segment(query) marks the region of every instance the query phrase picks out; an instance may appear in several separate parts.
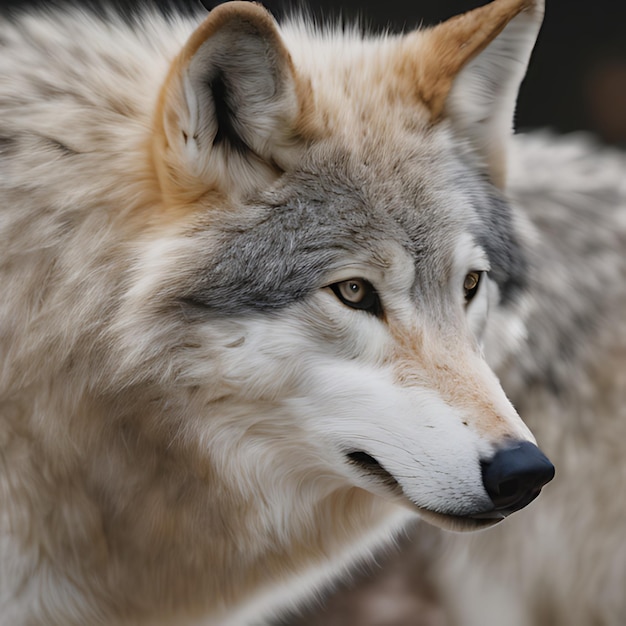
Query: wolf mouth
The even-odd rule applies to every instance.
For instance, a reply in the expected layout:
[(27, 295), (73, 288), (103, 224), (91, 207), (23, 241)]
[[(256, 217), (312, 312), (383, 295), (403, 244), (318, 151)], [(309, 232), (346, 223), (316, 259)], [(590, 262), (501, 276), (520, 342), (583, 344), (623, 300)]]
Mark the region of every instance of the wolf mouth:
[(393, 495), (401, 497), (403, 502), (409, 505), (412, 510), (417, 510), (420, 516), (426, 521), (436, 526), (450, 530), (463, 531), (479, 530), (496, 524), (505, 519), (506, 514), (494, 509), (471, 515), (466, 516), (443, 513), (424, 508), (417, 505), (408, 498), (396, 478), (383, 467), (374, 457), (363, 451), (354, 451), (345, 454), (351, 464), (386, 487)]
[(396, 495), (405, 496), (402, 488), (394, 476), (387, 471), (374, 457), (363, 451), (354, 451), (346, 454), (351, 463), (360, 469), (365, 473), (375, 478), (392, 492)]
[(504, 520), (506, 516), (494, 510), (481, 514), (469, 516), (461, 516), (436, 512), (423, 508), (417, 507), (420, 515), (426, 522), (443, 529), (460, 532), (469, 532), (484, 529), (492, 526)]

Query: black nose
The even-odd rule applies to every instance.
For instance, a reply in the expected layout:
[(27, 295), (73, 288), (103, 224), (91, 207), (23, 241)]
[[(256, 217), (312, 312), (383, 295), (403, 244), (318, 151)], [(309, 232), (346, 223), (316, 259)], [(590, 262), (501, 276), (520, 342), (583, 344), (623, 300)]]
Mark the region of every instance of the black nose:
[(554, 477), (555, 468), (545, 455), (534, 445), (529, 442), (519, 442), (498, 451), (490, 461), (481, 463), (484, 486), (496, 509), (506, 515), (522, 508), (528, 504), (538, 496), (542, 487)]

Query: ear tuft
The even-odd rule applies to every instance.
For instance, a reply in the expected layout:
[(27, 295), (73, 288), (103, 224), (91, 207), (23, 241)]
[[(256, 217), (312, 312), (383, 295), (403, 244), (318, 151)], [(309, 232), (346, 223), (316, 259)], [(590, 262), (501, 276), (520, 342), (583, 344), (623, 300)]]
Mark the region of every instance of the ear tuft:
[(181, 195), (186, 201), (214, 188), (227, 193), (236, 188), (244, 192), (276, 176), (281, 161), (292, 144), (296, 118), (299, 112), (298, 82), (291, 58), (285, 47), (273, 18), (260, 6), (246, 2), (231, 2), (216, 7), (192, 35), (172, 65), (162, 91), (156, 118), (155, 137), (155, 158), (162, 188), (167, 193)]

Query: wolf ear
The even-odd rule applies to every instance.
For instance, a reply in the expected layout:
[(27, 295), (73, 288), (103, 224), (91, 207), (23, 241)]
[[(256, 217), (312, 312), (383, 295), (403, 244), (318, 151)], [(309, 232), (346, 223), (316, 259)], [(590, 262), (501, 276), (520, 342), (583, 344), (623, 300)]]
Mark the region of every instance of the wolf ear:
[(275, 22), (268, 12), (256, 4), (245, 2), (230, 2), (216, 7), (192, 35), (172, 64), (157, 106), (154, 142), (154, 157), (162, 189), (167, 193), (177, 195), (184, 203), (194, 199), (212, 188), (229, 194), (235, 188), (244, 192), (280, 171), (281, 154), (290, 147), (292, 130), (299, 110), (297, 80), (291, 59), (282, 41)]
[(431, 29), (410, 34), (407, 38), (409, 46), (413, 47), (414, 65), (420, 98), (429, 109), (432, 121), (436, 122), (445, 117), (451, 120), (453, 127), (465, 137), (484, 160), (493, 181), (500, 186), (504, 186), (506, 145), (512, 130), (516, 99), (543, 17), (543, 0), (495, 0), (489, 4), (453, 18)]

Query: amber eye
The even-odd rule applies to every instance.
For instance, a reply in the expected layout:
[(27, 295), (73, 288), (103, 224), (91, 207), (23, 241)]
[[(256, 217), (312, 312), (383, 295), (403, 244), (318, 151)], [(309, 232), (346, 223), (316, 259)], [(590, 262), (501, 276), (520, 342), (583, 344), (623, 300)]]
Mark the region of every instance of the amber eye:
[(376, 315), (380, 315), (382, 309), (378, 295), (372, 284), (362, 278), (355, 278), (329, 285), (331, 289), (342, 303), (355, 309), (364, 310)]
[(464, 288), (465, 302), (468, 303), (474, 298), (478, 290), (480, 284), (480, 280), (483, 272), (477, 271), (472, 271), (466, 275), (463, 286)]

